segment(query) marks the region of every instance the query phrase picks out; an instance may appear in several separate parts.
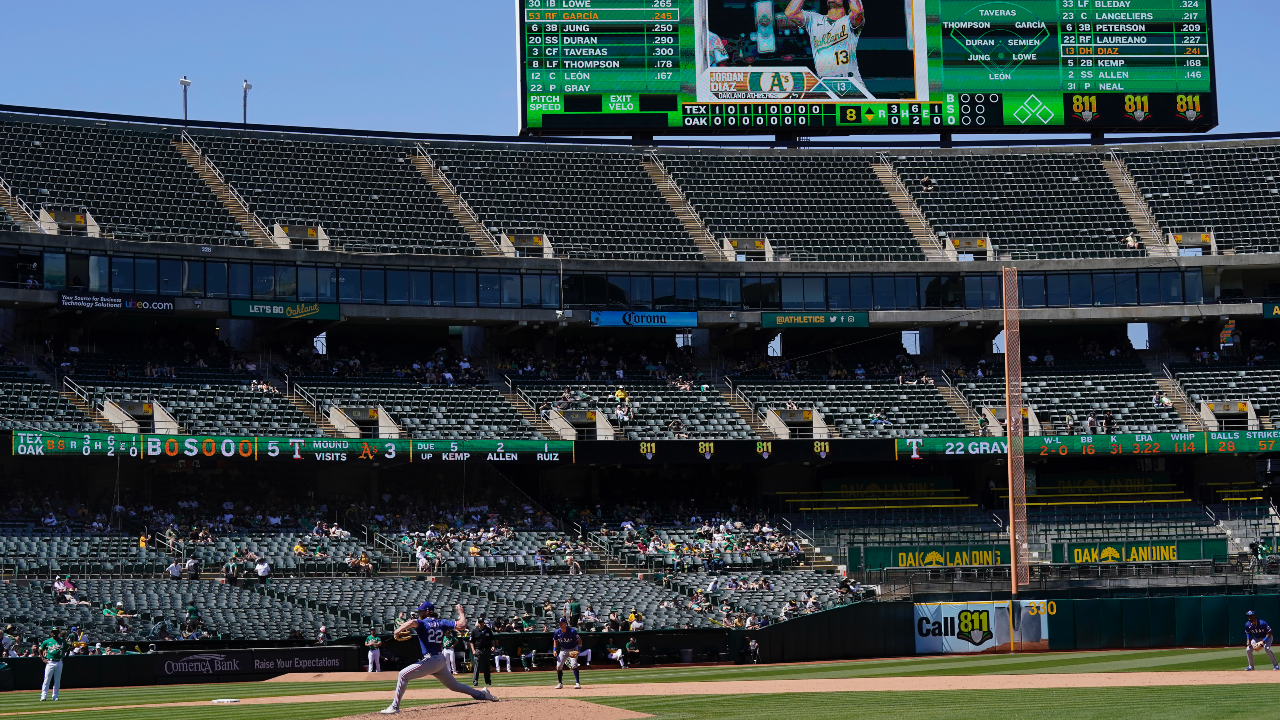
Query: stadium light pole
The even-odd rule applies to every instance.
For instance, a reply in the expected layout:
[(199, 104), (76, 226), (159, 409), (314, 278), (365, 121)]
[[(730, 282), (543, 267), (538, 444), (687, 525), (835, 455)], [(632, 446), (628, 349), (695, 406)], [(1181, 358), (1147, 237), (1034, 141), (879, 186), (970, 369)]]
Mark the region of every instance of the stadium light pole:
[(183, 104), (184, 126), (186, 125), (188, 117), (187, 106), (187, 90), (192, 83), (185, 75), (179, 80), (183, 93)]
[(242, 125), (247, 128), (247, 92), (252, 89), (252, 85), (245, 79), (242, 86), (243, 90), (242, 101)]

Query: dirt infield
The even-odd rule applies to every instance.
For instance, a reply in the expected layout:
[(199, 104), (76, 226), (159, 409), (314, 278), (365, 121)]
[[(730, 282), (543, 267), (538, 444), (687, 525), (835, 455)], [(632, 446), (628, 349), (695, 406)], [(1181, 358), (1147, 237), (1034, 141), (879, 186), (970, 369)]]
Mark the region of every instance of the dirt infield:
[[(472, 701), (403, 709), (400, 716), (415, 720), (528, 720), (532, 718), (552, 717), (558, 720), (629, 720), (652, 717), (646, 714), (570, 699), (515, 699), (508, 701), (495, 703)], [(384, 717), (377, 712), (340, 718), (336, 720), (378, 720)]]
[[(522, 702), (528, 700), (566, 700), (581, 706), (595, 707), (576, 701), (631, 696), (698, 696), (799, 693), (878, 692), (926, 692), (952, 690), (999, 690), (1228, 685), (1280, 685), (1280, 672), (1202, 671), (1198, 672), (1154, 672), (946, 676), (654, 683), (587, 685), (581, 690), (556, 690), (550, 685), (531, 687), (492, 687), (493, 694), (513, 707), (543, 707)], [(393, 687), (389, 682), (387, 690), (346, 693), (319, 693), (311, 695), (243, 698), (240, 705), (292, 704), (391, 699)], [(459, 696), (429, 681), (422, 681), (410, 687), (405, 696), (408, 700), (457, 700)], [(209, 706), (208, 702), (180, 702), (70, 709), (59, 712), (66, 713), (147, 707), (184, 707)], [(492, 718), (505, 720), (506, 715), (470, 714), (490, 712), (486, 706), (502, 707), (504, 703), (480, 703), (487, 708), (476, 709), (471, 701), (449, 705), (468, 708), (466, 718)], [(297, 674), (292, 680), (326, 681), (323, 675)], [(49, 714), (41, 710), (15, 713), (0, 713), (0, 717)], [(343, 681), (343, 673), (329, 681)], [(363, 679), (369, 679), (369, 674), (355, 673)], [(608, 717), (641, 717), (633, 714)], [(420, 712), (424, 720), (432, 716)], [(600, 717), (593, 709), (592, 719)]]

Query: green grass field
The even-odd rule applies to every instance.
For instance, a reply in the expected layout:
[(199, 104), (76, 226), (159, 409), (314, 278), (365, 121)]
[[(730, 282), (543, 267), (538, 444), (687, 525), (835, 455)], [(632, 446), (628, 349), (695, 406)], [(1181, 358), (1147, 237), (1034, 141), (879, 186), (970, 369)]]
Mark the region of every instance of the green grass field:
[[(767, 720), (796, 715), (807, 718), (841, 715), (855, 718), (888, 717), (899, 720), (945, 717), (954, 720), (988, 720), (996, 712), (1006, 717), (1050, 720), (1128, 718), (1140, 707), (1142, 714), (1162, 718), (1224, 718), (1268, 716), (1280, 702), (1280, 687), (1179, 686), (1175, 674), (1167, 687), (1058, 690), (810, 693), (763, 695), (626, 697), (591, 701), (654, 715), (661, 719)], [(660, 683), (804, 679), (1155, 671), (1244, 670), (1242, 649), (1196, 649), (893, 659), (782, 666), (702, 667), (623, 670), (590, 669), (582, 674), (585, 684)], [(57, 706), (38, 702), (38, 692), (18, 692), (0, 696), (0, 716), (36, 712), (36, 717), (81, 715), (73, 709), (213, 700), (219, 698), (288, 697), (322, 693), (391, 692), (388, 681), (327, 683), (251, 683), (166, 686), (94, 690), (64, 690)], [(138, 708), (93, 711), (93, 720), (180, 720), (216, 717), (231, 720), (320, 720), (379, 710), (386, 701), (355, 700), (318, 703)], [(550, 672), (518, 672), (494, 676), (495, 687), (552, 684), (555, 678)], [(430, 681), (419, 681), (413, 687), (430, 687)]]

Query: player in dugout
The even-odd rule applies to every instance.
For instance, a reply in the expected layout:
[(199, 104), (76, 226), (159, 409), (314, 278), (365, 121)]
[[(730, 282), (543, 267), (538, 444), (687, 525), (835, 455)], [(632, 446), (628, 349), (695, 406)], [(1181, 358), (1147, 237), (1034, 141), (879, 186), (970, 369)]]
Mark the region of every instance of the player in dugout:
[(867, 88), (861, 76), (857, 62), (856, 49), (865, 21), (865, 15), (862, 0), (826, 0), (827, 14), (803, 10), (806, 0), (791, 0), (785, 11), (786, 16), (797, 26), (804, 28), (809, 37), (817, 75), (821, 78), (847, 78), (869, 100), (876, 99)]

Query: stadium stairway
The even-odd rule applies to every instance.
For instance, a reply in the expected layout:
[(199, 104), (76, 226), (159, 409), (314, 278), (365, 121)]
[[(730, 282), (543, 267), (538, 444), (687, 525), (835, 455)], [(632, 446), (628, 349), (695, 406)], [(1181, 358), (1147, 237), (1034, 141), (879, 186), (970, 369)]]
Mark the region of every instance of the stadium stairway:
[(1138, 230), (1146, 247), (1148, 255), (1152, 257), (1170, 257), (1176, 255), (1166, 244), (1163, 232), (1124, 163), (1115, 153), (1102, 157), (1102, 163), (1134, 225)]
[(249, 210), (237, 192), (226, 183), (220, 173), (209, 159), (203, 156), (197, 147), (184, 134), (182, 138), (174, 139), (173, 144), (176, 149), (218, 198), (244, 231), (248, 233), (257, 247), (270, 248), (277, 248), (277, 245), (261, 220)]
[(882, 161), (872, 163), (872, 168), (905, 221), (926, 257), (930, 261), (947, 261), (956, 259), (939, 242), (936, 234), (925, 216), (905, 188), (896, 170), (891, 163)]
[(497, 239), (483, 224), (476, 213), (460, 195), (444, 174), (438, 171), (430, 155), (419, 145), (417, 151), (410, 160), (436, 192), (455, 218), (463, 227), (484, 256), (505, 257)]
[(724, 385), (717, 389), (719, 393), (735, 412), (747, 422), (755, 434), (760, 438), (769, 439), (776, 437), (772, 431), (762, 422), (750, 403), (725, 380)]
[(285, 396), (291, 404), (295, 407), (307, 418), (324, 432), (327, 437), (338, 437), (339, 433), (336, 427), (324, 416), (315, 409), (312, 405), (295, 394), (291, 393)]
[[(113, 433), (122, 432), (122, 430), (100, 413), (92, 402), (72, 391), (64, 384), (59, 390), (59, 394), (63, 397), (75, 408), (103, 428), (104, 432)], [(50, 385), (57, 387), (51, 380)]]
[(11, 186), (0, 177), (0, 208), (26, 232), (39, 234), (44, 232), (29, 211), (30, 209), (22, 200), (14, 195)]
[(937, 385), (937, 389), (959, 419), (964, 423), (968, 435), (977, 436), (982, 434), (982, 429), (979, 423), (978, 416), (965, 399), (952, 385)]
[(514, 392), (507, 388), (495, 385), (495, 387), (529, 424), (548, 438), (555, 439), (561, 438), (559, 432), (552, 428), (548, 423), (544, 421), (535, 408), (530, 405), (519, 393)]
[(1202, 432), (1206, 430), (1197, 409), (1193, 408), (1184, 391), (1177, 381), (1167, 376), (1164, 364), (1160, 360), (1156, 352), (1149, 350), (1138, 350), (1137, 355), (1144, 364), (1155, 380), (1162, 394), (1170, 398), (1173, 403), (1173, 407), (1182, 422), (1191, 432)]
[(674, 179), (667, 173), (666, 169), (653, 153), (647, 153), (642, 158), (643, 166), (650, 177), (679, 220), (685, 227), (706, 260), (733, 260), (733, 257), (727, 257), (685, 196)]

